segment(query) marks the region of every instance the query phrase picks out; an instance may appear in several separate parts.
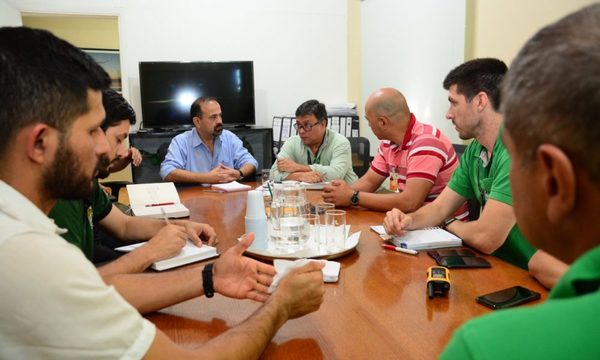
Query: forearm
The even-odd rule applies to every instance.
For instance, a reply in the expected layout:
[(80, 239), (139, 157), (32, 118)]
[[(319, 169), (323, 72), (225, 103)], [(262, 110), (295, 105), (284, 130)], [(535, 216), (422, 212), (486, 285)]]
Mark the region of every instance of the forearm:
[(405, 213), (410, 213), (422, 207), (423, 201), (415, 201), (407, 196), (403, 193), (383, 194), (360, 192), (359, 195), (359, 205), (376, 211), (388, 211), (394, 208), (397, 208)]
[(423, 206), (416, 211), (408, 214), (411, 216), (412, 220), (411, 224), (408, 229), (411, 230), (420, 229), (426, 227), (438, 226), (445, 220), (447, 215), (436, 202), (432, 202), (434, 203), (429, 203)]
[[(464, 243), (486, 254), (491, 254), (496, 250), (504, 243), (506, 236), (500, 238), (494, 234), (490, 233), (482, 223), (480, 220), (466, 222), (460, 221), (455, 221), (448, 225), (446, 229), (447, 230), (462, 239)], [(440, 223), (444, 220), (443, 218)]]
[(198, 173), (180, 169), (176, 169), (171, 172), (165, 177), (164, 181), (168, 182), (187, 183), (213, 183), (210, 179), (209, 173)]
[(124, 157), (126, 158), (121, 158), (112, 163), (110, 169), (111, 173), (117, 172), (124, 169), (130, 164), (131, 160), (129, 157)]
[(256, 169), (253, 164), (249, 163), (245, 163), (240, 169), (240, 171), (244, 174), (244, 178), (248, 178), (249, 177), (253, 174), (255, 173)]
[(143, 272), (145, 270), (154, 262), (142, 246), (135, 250), (122, 256), (121, 257), (98, 268), (98, 271), (103, 278), (106, 277), (119, 274), (134, 274)]
[(568, 269), (569, 266), (556, 258), (541, 250), (537, 250), (531, 258), (528, 264), (528, 268), (531, 275), (539, 281), (544, 286), (549, 289), (553, 288), (558, 281)]
[(138, 217), (132, 216), (128, 216), (122, 233), (120, 237), (123, 241), (128, 242), (147, 241), (158, 233), (166, 224), (164, 220), (152, 219)]
[(201, 270), (200, 266), (195, 268), (173, 271), (157, 274), (148, 273), (134, 274), (116, 274), (103, 276), (104, 282), (108, 285), (113, 285), (123, 298), (133, 306), (141, 313), (146, 313), (156, 311), (168, 306), (199, 296), (203, 295)]

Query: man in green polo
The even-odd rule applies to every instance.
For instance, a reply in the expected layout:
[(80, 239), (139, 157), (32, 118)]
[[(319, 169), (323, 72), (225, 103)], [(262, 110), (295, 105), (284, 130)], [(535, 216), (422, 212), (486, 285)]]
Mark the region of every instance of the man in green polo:
[(294, 180), (314, 183), (342, 179), (349, 183), (354, 182), (358, 178), (352, 167), (352, 159), (350, 143), (346, 137), (327, 128), (327, 114), (325, 105), (316, 100), (308, 100), (299, 106), (296, 111), (296, 122), (293, 127), (298, 131), (298, 135), (289, 138), (283, 145), (271, 170), (270, 178), (277, 181), (286, 180)]
[(513, 63), (503, 84), (502, 101), (505, 117), (503, 140), (512, 158), (510, 179), (513, 195), (513, 206), (519, 227), (531, 243), (572, 266), (552, 290), (547, 301), (539, 306), (498, 312), (469, 322), (457, 331), (442, 355), (442, 359), (563, 359), (567, 358), (588, 359), (600, 359), (598, 311), (600, 307), (600, 223), (598, 219), (600, 199), (600, 95), (600, 4), (595, 4), (568, 16), (538, 32), (523, 48)]

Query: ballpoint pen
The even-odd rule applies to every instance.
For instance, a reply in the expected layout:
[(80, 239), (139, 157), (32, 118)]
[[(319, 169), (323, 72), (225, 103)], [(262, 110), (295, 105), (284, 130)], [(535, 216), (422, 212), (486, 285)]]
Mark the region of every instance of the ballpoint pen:
[(164, 219), (167, 225), (171, 224), (170, 223), (168, 219), (168, 217), (164, 209), (164, 208), (161, 207), (160, 209)]
[(407, 254), (414, 255), (418, 255), (418, 251), (410, 249), (403, 248), (392, 245), (386, 244), (382, 244), (382, 247), (386, 248), (384, 249), (392, 250), (397, 252), (401, 252)]

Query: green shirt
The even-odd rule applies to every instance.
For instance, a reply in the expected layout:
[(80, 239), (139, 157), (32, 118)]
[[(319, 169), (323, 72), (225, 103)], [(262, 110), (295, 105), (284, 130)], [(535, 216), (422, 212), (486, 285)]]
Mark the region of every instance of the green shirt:
[(57, 226), (68, 231), (62, 235), (63, 238), (81, 249), (89, 260), (93, 261), (94, 245), (94, 233), (93, 228), (94, 224), (98, 222), (108, 215), (112, 208), (112, 204), (107, 196), (99, 186), (97, 181), (95, 181), (93, 193), (89, 198), (82, 200), (69, 200), (59, 199), (49, 214), (50, 218), (54, 219)]
[[(492, 199), (512, 206), (512, 197), (509, 179), (510, 157), (499, 135), (493, 149), (491, 161), (484, 167), (480, 154), (485, 148), (475, 139), (465, 150), (458, 167), (453, 174), (448, 186), (457, 193), (467, 199), (475, 198), (481, 206), (485, 206), (485, 201)], [(525, 238), (516, 224), (511, 230), (505, 242), (492, 254), (526, 270), (529, 260), (536, 250)]]
[[(276, 158), (284, 158), (289, 159), (299, 164), (308, 165), (312, 170), (322, 175), (324, 181), (329, 181), (337, 179), (342, 179), (348, 183), (356, 181), (358, 177), (354, 172), (352, 166), (352, 160), (351, 147), (347, 138), (340, 134), (326, 128), (325, 137), (315, 157), (309, 147), (304, 144), (298, 135), (291, 137), (285, 142)], [(276, 161), (272, 166), (270, 177), (277, 181), (285, 180), (290, 174), (286, 172), (279, 172)]]
[(600, 359), (600, 322), (598, 318), (600, 307), (600, 246), (589, 251), (577, 260), (550, 293), (548, 300), (539, 306), (499, 311), (468, 322), (455, 333), (441, 357), (445, 359)]

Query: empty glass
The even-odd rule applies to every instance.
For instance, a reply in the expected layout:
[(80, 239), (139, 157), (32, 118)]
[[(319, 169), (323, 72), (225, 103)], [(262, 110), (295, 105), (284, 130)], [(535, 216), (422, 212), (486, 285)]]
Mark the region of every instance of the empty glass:
[(325, 215), (327, 240), (326, 238), (327, 251), (332, 252), (337, 252), (345, 250), (346, 230), (346, 211), (342, 210), (328, 210)]
[(313, 247), (320, 245), (319, 238), (319, 220), (317, 215), (313, 214), (305, 214), (301, 216), (304, 219), (305, 223), (301, 240), (304, 244), (308, 244), (308, 246)]

